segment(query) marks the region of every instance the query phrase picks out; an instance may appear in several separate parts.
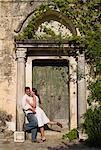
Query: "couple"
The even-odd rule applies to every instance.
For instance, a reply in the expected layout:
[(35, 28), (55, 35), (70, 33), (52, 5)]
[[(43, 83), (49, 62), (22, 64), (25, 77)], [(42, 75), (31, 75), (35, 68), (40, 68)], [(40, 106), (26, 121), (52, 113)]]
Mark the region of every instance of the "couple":
[(56, 125), (60, 126), (62, 129), (62, 124), (58, 122), (52, 121), (49, 120), (44, 111), (40, 108), (41, 100), (38, 94), (36, 89), (34, 87), (32, 91), (31, 92), (30, 87), (25, 87), (25, 94), (22, 99), (22, 108), (24, 112), (27, 117), (27, 119), (29, 122), (30, 123), (26, 123), (24, 126), (24, 130), (27, 131), (31, 130), (32, 136), (32, 142), (37, 142), (35, 143), (39, 142), (37, 140), (37, 128), (39, 127), (41, 135), (41, 142), (44, 142), (46, 139), (44, 133), (44, 126), (45, 124)]

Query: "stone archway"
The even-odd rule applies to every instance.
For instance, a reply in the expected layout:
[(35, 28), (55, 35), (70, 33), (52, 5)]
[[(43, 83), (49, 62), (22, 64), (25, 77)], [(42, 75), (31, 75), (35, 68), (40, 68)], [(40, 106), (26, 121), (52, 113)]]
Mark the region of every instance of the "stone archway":
[[(41, 13), (39, 17), (36, 19), (35, 20), (35, 24), (33, 21), (34, 24), (33, 32), (36, 32), (34, 30), (37, 30), (40, 24), (44, 23), (43, 22), (52, 20), (57, 21), (61, 23), (67, 27), (65, 28), (68, 28), (71, 32), (73, 35), (77, 35), (77, 31), (70, 19), (64, 14), (58, 11), (54, 10), (48, 10), (48, 11)], [(29, 14), (28, 15), (24, 20), (20, 22), (16, 30), (13, 30), (17, 33), (19, 33), (22, 29), (24, 25), (25, 23), (26, 25), (26, 21), (33, 13), (34, 15), (35, 11), (33, 11)], [(33, 20), (33, 18), (31, 19)], [(28, 27), (28, 24), (27, 25)]]
[[(24, 93), (25, 82), (26, 62), (27, 58), (31, 56), (35, 56), (35, 52), (39, 53), (42, 52), (47, 51), (43, 54), (46, 54), (47, 52), (47, 56), (50, 57), (49, 52), (50, 51), (55, 52), (55, 50), (59, 49), (60, 52), (62, 57), (68, 57), (70, 69), (70, 105), (69, 103), (70, 111), (70, 129), (74, 128), (79, 127), (81, 122), (82, 122), (82, 116), (86, 111), (86, 97), (85, 78), (85, 60), (84, 51), (80, 52), (80, 54), (78, 57), (78, 61), (76, 62), (72, 55), (66, 56), (62, 53), (64, 48), (67, 51), (71, 52), (72, 49), (73, 51), (74, 49), (75, 53), (80, 50), (77, 48), (73, 46), (71, 47), (69, 46), (67, 41), (62, 42), (63, 48), (61, 48), (57, 45), (59, 45), (59, 41), (45, 40), (33, 40), (29, 39), (27, 40), (16, 40), (16, 49), (17, 71), (17, 124), (17, 129), (18, 131), (22, 131), (22, 126), (24, 119), (23, 112), (22, 112), (20, 103), (22, 97)], [(59, 13), (61, 12), (50, 10), (41, 14), (41, 16), (36, 20), (37, 24), (34, 28), (34, 32), (35, 32), (40, 24), (46, 21), (51, 19), (59, 21), (60, 17), (58, 16), (61, 16), (62, 21), (65, 26), (70, 30), (72, 34), (76, 35), (77, 33), (75, 28), (65, 15)], [(54, 53), (53, 56), (54, 57), (55, 57)]]

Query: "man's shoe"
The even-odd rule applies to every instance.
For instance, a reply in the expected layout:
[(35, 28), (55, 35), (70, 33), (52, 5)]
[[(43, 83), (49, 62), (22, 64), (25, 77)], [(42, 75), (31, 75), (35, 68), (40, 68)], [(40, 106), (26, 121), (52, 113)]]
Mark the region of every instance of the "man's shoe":
[(40, 143), (40, 141), (36, 140), (32, 140), (32, 143)]

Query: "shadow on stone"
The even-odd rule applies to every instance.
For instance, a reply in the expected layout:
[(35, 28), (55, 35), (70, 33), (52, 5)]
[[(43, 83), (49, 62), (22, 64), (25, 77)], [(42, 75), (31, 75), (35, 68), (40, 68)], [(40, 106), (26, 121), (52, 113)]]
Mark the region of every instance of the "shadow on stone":
[(92, 147), (94, 148), (89, 147), (88, 148), (86, 144), (85, 146), (85, 142), (79, 142), (75, 141), (77, 142), (62, 142), (63, 145), (62, 146), (50, 147), (46, 148), (49, 150), (91, 150), (89, 149), (96, 150), (100, 150), (100, 148), (96, 148)]
[(44, 129), (47, 130), (58, 132), (62, 132), (61, 131), (50, 128), (47, 124), (45, 126), (44, 124)]
[[(44, 126), (45, 131), (46, 130), (58, 132), (62, 132), (61, 131), (50, 128), (47, 124), (45, 125)], [(25, 132), (30, 133), (31, 133), (31, 130), (29, 130)], [(40, 132), (40, 128), (38, 128), (38, 132)]]

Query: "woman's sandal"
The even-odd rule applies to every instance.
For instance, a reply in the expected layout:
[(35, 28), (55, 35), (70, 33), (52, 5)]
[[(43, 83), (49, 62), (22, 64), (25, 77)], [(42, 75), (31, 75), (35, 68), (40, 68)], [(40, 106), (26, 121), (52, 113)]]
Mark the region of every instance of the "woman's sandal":
[(41, 140), (41, 144), (42, 143), (46, 141), (46, 138), (42, 138)]
[(62, 124), (58, 122), (57, 121), (57, 125), (62, 128), (63, 128)]

